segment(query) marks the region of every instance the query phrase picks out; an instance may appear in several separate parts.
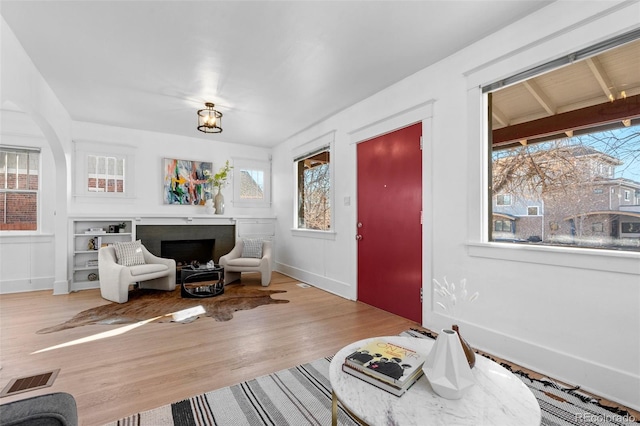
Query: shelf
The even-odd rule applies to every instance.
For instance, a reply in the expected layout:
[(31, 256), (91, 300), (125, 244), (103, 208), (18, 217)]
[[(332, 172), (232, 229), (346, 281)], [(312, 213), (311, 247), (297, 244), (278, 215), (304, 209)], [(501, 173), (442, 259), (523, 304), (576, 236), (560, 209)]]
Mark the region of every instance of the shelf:
[[(89, 275), (97, 274), (99, 270), (98, 266), (83, 266), (87, 260), (94, 260), (98, 258), (97, 254), (100, 250), (87, 250), (90, 241), (99, 239), (102, 245), (106, 243), (111, 244), (117, 242), (128, 242), (132, 241), (135, 234), (135, 223), (132, 219), (120, 218), (108, 218), (76, 217), (71, 220), (70, 228), (69, 267), (69, 278), (71, 282), (71, 290), (74, 291), (87, 288), (94, 288), (100, 284), (98, 280), (88, 280)], [(126, 223), (126, 232), (85, 232), (92, 228), (100, 228), (106, 231), (115, 223)]]

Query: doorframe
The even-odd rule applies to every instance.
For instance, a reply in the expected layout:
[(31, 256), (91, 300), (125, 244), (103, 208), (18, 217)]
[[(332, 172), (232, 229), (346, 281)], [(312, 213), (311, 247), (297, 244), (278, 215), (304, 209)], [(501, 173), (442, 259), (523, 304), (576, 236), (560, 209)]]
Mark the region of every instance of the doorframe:
[[(422, 225), (422, 290), (423, 294), (422, 313), (422, 326), (426, 324), (430, 318), (428, 314), (433, 312), (433, 299), (431, 291), (433, 254), (433, 173), (433, 107), (436, 101), (432, 99), (399, 112), (371, 121), (367, 124), (348, 132), (351, 139), (351, 153), (355, 161), (354, 173), (357, 181), (357, 145), (373, 138), (383, 135), (419, 122), (422, 122), (422, 137), (423, 141), (422, 154)], [(355, 199), (355, 217), (352, 230), (353, 235), (351, 252), (354, 259), (358, 259), (356, 236), (357, 230), (356, 224), (358, 215), (357, 207), (358, 203), (356, 191)], [(357, 267), (353, 269), (354, 297), (357, 301), (358, 284)]]

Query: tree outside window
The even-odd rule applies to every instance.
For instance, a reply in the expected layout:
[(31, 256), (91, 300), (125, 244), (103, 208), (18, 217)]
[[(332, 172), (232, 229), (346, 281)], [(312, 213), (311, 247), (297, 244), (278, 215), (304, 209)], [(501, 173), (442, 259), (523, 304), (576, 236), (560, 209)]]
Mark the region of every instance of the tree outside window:
[[(510, 214), (518, 217), (517, 222), (521, 222), (516, 238), (526, 242), (532, 235), (540, 236), (545, 243), (589, 247), (639, 250), (638, 238), (628, 238), (620, 222), (620, 217), (629, 217), (640, 226), (640, 206), (633, 204), (631, 194), (640, 188), (640, 125), (505, 149), (494, 149), (492, 155), (493, 193), (508, 193), (512, 194), (512, 205), (500, 204), (502, 195), (496, 194), (497, 200), (493, 213)], [(535, 223), (531, 222), (534, 208), (519, 211), (517, 206), (538, 203), (546, 207)], [(553, 227), (542, 236), (543, 223), (552, 223)]]
[(328, 146), (321, 151), (296, 161), (297, 169), (297, 193), (298, 197), (297, 210), (297, 228), (302, 229), (319, 230), (326, 231), (331, 229), (331, 213), (330, 192), (331, 188), (330, 171), (330, 154)]

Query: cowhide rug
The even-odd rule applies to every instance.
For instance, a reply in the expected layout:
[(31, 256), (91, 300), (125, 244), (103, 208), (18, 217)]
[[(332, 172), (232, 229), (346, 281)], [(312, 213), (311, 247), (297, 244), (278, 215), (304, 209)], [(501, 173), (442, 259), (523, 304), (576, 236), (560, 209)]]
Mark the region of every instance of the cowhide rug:
[(180, 285), (173, 291), (163, 291), (143, 289), (130, 290), (128, 302), (121, 304), (111, 303), (82, 311), (66, 322), (36, 331), (39, 335), (91, 324), (101, 324), (105, 325), (122, 324), (131, 324), (161, 316), (156, 322), (168, 322), (172, 321), (171, 313), (201, 305), (206, 311), (205, 315), (219, 321), (227, 321), (233, 319), (233, 312), (240, 310), (248, 310), (263, 305), (288, 303), (288, 300), (270, 298), (272, 294), (282, 293), (286, 290), (265, 290), (252, 286), (245, 286), (241, 284), (232, 284), (225, 287), (224, 293), (218, 296), (206, 298), (181, 298)]

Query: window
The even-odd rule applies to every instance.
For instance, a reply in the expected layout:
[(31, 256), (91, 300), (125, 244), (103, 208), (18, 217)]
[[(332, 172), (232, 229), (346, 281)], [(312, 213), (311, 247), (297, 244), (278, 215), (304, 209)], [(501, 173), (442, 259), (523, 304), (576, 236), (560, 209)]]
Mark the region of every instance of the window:
[(37, 230), (38, 216), (40, 151), (28, 148), (0, 146), (0, 212), (1, 216), (0, 225), (0, 230)]
[(125, 167), (125, 159), (111, 156), (87, 155), (87, 190), (90, 192), (103, 192), (124, 193), (125, 189), (125, 177), (124, 173)]
[(102, 198), (132, 198), (134, 194), (133, 168), (135, 161), (135, 149), (131, 147), (122, 145), (83, 141), (74, 141), (75, 166), (73, 170), (75, 174), (74, 185), (74, 193), (75, 197)]
[[(633, 251), (640, 251), (640, 241), (623, 227), (640, 213), (640, 208), (621, 201), (631, 201), (631, 191), (615, 189), (623, 186), (640, 188), (640, 120), (631, 105), (637, 105), (640, 87), (638, 80), (629, 76), (637, 74), (637, 52), (640, 47), (640, 31), (635, 32), (574, 54), (483, 88), (487, 96), (489, 130), (491, 191), (498, 206), (527, 203), (527, 216), (540, 216), (541, 222), (533, 222), (534, 218), (519, 217), (514, 224), (514, 242), (524, 242), (533, 228), (549, 222), (549, 231), (540, 236), (540, 244)], [(501, 235), (489, 233), (489, 241), (500, 240)], [(495, 206), (488, 203), (490, 217)], [(597, 83), (603, 79), (610, 83), (601, 86)], [(499, 231), (495, 224), (491, 232)]]
[(623, 222), (621, 225), (621, 232), (625, 234), (640, 234), (640, 222), (635, 223), (631, 222)]
[(512, 221), (506, 220), (497, 220), (495, 221), (494, 222), (494, 231), (499, 232), (512, 232), (512, 226), (511, 228)]
[(510, 206), (511, 204), (511, 195), (509, 194), (498, 194), (496, 198), (496, 204), (500, 206)]
[(303, 229), (327, 231), (331, 229), (331, 216), (332, 212), (331, 199), (331, 184), (330, 151), (329, 147), (324, 147), (319, 150), (295, 160), (297, 181), (297, 228)]
[(234, 205), (241, 207), (252, 207), (269, 206), (270, 202), (271, 163), (267, 161), (233, 158), (234, 176), (233, 182), (234, 186)]

